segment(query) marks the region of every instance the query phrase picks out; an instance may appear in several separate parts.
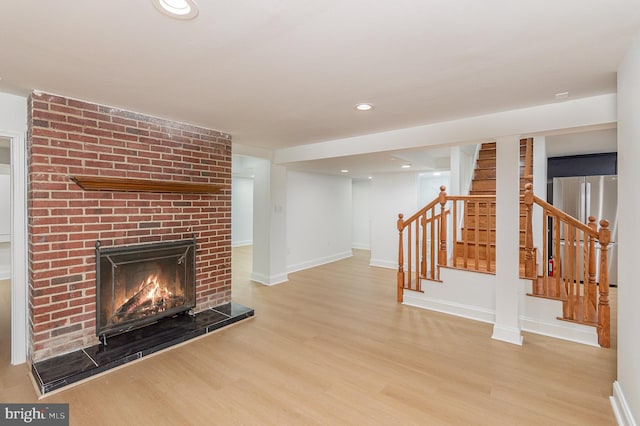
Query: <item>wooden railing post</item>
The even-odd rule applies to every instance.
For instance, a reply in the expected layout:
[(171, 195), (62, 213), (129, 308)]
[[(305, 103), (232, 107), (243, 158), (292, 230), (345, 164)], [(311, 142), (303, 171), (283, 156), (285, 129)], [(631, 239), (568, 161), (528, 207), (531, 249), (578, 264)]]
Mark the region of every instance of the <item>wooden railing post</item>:
[(609, 293), (608, 260), (608, 246), (610, 242), (610, 234), (609, 223), (606, 219), (600, 221), (599, 239), (601, 252), (600, 253), (600, 269), (599, 292), (600, 297), (598, 307), (598, 341), (601, 347), (610, 347), (610, 316)]
[(404, 277), (404, 264), (403, 241), (403, 235), (404, 223), (403, 219), (404, 215), (401, 213), (398, 214), (397, 227), (399, 234), (398, 259), (397, 286), (397, 302), (402, 303), (403, 301)]
[(527, 138), (525, 148), (525, 161), (524, 178), (526, 182), (532, 184), (533, 180), (533, 138)]
[(441, 208), (440, 213), (439, 242), (438, 265), (441, 266), (446, 266), (447, 262), (447, 221), (445, 211), (445, 205), (447, 201), (446, 187), (444, 185), (440, 186), (439, 201)]
[[(597, 302), (596, 269), (596, 258), (595, 239), (591, 236), (588, 237), (588, 279), (584, 293), (584, 297), (588, 298), (586, 315), (588, 321), (596, 322), (597, 320), (596, 310)], [(596, 219), (594, 216), (590, 216), (588, 225), (590, 229), (597, 233), (597, 228)]]
[(421, 217), (420, 221), (422, 230), (422, 242), (420, 246), (421, 263), (420, 270), (420, 277), (427, 277), (427, 213), (425, 212)]
[(525, 276), (528, 278), (536, 278), (537, 275), (533, 243), (533, 214), (532, 214), (534, 198), (533, 190), (533, 186), (530, 182), (525, 185), (524, 201), (526, 209), (526, 218), (525, 241), (525, 256), (524, 260), (525, 266)]

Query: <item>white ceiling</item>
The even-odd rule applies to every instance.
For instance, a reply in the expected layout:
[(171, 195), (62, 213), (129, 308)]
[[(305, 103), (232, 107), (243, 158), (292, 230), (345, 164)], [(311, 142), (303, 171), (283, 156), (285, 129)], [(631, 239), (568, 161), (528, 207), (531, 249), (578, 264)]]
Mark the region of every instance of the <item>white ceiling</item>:
[[(406, 150), (345, 156), (324, 159), (294, 162), (286, 163), (287, 169), (325, 174), (340, 175), (356, 179), (366, 179), (371, 176), (383, 173), (443, 171), (450, 169), (450, 147), (441, 147), (421, 150)], [(242, 156), (234, 156), (233, 171), (235, 176), (249, 177), (253, 175), (254, 165), (250, 158)], [(410, 167), (406, 169), (402, 168), (403, 164)]]
[[(0, 0), (3, 9), (0, 15), (0, 91), (26, 95), (32, 88), (196, 124), (230, 133), (235, 143), (270, 150), (553, 102), (555, 93), (568, 91), (571, 99), (616, 92), (616, 70), (634, 35), (640, 30), (640, 5), (637, 0), (542, 0), (527, 2), (508, 0), (402, 0), (373, 2), (369, 0), (237, 0), (230, 2), (199, 0), (200, 14), (192, 21), (174, 20), (157, 12), (149, 0), (70, 1), (60, 0)], [(367, 114), (353, 110), (357, 102), (372, 102), (376, 107)], [(389, 155), (379, 154), (366, 160), (387, 164)], [(434, 160), (424, 166), (435, 169)]]

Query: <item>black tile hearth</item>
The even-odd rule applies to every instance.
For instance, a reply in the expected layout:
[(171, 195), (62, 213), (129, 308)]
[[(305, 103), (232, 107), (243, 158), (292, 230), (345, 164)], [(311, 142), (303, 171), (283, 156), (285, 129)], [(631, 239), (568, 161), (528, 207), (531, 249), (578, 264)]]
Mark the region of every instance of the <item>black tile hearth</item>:
[(186, 314), (164, 319), (142, 328), (108, 338), (106, 344), (101, 343), (87, 348), (32, 364), (32, 373), (39, 390), (42, 395), (141, 358), (167, 348), (253, 316), (254, 309), (232, 302), (200, 312), (192, 316)]

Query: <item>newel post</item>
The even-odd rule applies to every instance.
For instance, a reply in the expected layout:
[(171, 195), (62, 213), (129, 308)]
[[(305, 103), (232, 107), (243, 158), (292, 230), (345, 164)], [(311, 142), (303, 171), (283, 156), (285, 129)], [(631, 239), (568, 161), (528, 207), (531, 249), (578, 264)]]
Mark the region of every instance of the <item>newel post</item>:
[(524, 259), (525, 265), (525, 276), (528, 278), (535, 278), (537, 274), (535, 260), (533, 238), (533, 216), (532, 212), (534, 199), (533, 186), (530, 182), (525, 185), (524, 200), (526, 211), (525, 247), (525, 255)]
[[(587, 319), (596, 323), (597, 319), (596, 311), (597, 301), (596, 270), (596, 260), (597, 258), (595, 246), (595, 239), (593, 236), (589, 236), (588, 253), (589, 253), (588, 262), (588, 272), (586, 294), (588, 298), (587, 309)], [(589, 216), (588, 221), (589, 221), (588, 226), (594, 233), (598, 233), (597, 229), (596, 218), (593, 216)]]
[(402, 303), (403, 301), (404, 277), (404, 271), (403, 236), (404, 222), (403, 217), (405, 216), (402, 213), (398, 214), (397, 227), (399, 234), (398, 259), (397, 286), (397, 302)]
[(609, 293), (608, 260), (608, 246), (610, 242), (610, 235), (609, 222), (606, 220), (600, 220), (599, 240), (601, 249), (600, 256), (600, 269), (599, 292), (600, 297), (598, 307), (598, 341), (601, 347), (610, 347), (610, 316)]
[(438, 266), (446, 266), (447, 262), (447, 221), (445, 211), (445, 205), (447, 201), (446, 187), (444, 185), (440, 186), (439, 201), (441, 207), (440, 214), (439, 240)]

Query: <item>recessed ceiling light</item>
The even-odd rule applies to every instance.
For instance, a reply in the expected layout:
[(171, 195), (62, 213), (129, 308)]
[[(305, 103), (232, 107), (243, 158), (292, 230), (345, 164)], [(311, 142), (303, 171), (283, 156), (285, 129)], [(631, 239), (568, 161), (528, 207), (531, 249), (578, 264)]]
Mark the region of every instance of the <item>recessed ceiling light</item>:
[(198, 7), (195, 0), (152, 0), (153, 5), (162, 13), (171, 17), (179, 19), (194, 19), (198, 14)]
[(435, 172), (434, 171), (433, 176), (440, 176), (441, 174), (441, 172)]
[(346, 169), (342, 169), (341, 172), (342, 173), (347, 173), (350, 171)]
[(411, 164), (404, 164), (400, 166), (402, 167), (400, 168), (411, 168)]
[(371, 181), (372, 177), (373, 176), (368, 176), (368, 180), (369, 178)]
[(354, 107), (359, 111), (368, 111), (372, 109), (373, 109), (373, 105), (369, 103), (361, 103), (359, 104), (358, 104)]

